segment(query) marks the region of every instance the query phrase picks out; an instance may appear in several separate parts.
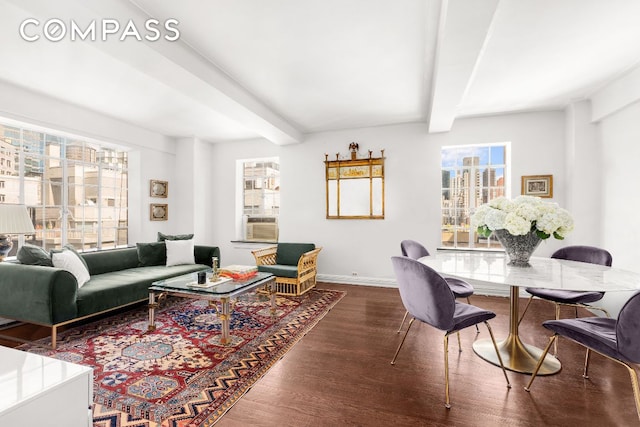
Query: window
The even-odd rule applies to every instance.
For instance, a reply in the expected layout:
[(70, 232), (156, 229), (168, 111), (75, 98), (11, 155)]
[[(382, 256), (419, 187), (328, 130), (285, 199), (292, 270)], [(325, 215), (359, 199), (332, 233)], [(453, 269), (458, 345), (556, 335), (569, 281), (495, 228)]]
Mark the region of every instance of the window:
[(278, 158), (262, 158), (263, 159), (240, 160), (239, 165), (242, 175), (242, 240), (275, 242), (278, 238), (278, 219), (280, 204), (280, 170)]
[[(128, 244), (128, 187), (127, 154), (124, 150), (97, 141), (88, 141), (78, 137), (57, 135), (53, 132), (31, 129), (27, 126), (13, 126), (0, 122), (0, 155), (7, 160), (0, 164), (5, 199), (1, 202), (25, 204), (30, 212), (36, 231), (33, 236), (26, 236), (28, 242), (48, 249), (59, 248), (66, 244), (71, 244), (80, 250), (94, 248), (109, 248)], [(14, 245), (14, 253), (18, 245)]]
[(442, 222), (441, 227), (441, 243), (442, 247), (459, 248), (501, 248), (500, 244), (492, 238), (483, 238), (477, 235), (470, 225), (470, 217), (478, 206), (498, 197), (507, 195), (506, 186), (508, 173), (507, 164), (509, 143), (446, 147), (442, 147), (441, 154), (442, 188), (441, 201)]

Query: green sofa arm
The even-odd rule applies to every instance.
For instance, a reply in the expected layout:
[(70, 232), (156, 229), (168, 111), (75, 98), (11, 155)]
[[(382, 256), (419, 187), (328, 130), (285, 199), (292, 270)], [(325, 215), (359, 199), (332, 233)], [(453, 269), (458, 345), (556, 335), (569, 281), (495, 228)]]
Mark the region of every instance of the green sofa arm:
[(53, 325), (77, 317), (76, 301), (77, 295), (77, 283), (75, 277), (70, 273), (61, 269), (50, 267), (16, 264), (3, 261), (0, 265), (0, 316), (16, 320), (45, 325)]
[(219, 247), (207, 246), (199, 245), (195, 245), (194, 250), (195, 260), (196, 264), (203, 264), (212, 267), (212, 257), (218, 257), (218, 264), (219, 268), (222, 264), (220, 262), (220, 252)]

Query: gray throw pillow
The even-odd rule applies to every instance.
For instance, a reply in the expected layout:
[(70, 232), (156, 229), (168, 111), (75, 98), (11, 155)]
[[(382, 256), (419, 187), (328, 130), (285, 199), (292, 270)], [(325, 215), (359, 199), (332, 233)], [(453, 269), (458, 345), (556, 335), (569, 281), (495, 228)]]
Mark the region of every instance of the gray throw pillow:
[(28, 244), (24, 244), (17, 253), (17, 259), (20, 263), (28, 265), (53, 266), (50, 254), (44, 249), (40, 247), (34, 245)]
[(150, 243), (136, 243), (137, 248), (139, 264), (140, 267), (149, 266), (166, 265), (166, 244), (163, 242), (154, 242)]
[(193, 239), (194, 235), (194, 234), (171, 235), (164, 234), (160, 232), (158, 232), (157, 240), (158, 242), (162, 242), (166, 240), (189, 240)]

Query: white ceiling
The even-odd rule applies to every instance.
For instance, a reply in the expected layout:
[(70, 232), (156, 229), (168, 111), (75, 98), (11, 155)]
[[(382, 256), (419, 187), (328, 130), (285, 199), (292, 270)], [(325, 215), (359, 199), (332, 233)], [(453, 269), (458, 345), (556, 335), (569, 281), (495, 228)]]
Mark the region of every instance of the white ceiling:
[[(640, 0), (181, 0), (0, 0), (0, 79), (172, 137), (196, 137), (213, 142), (263, 137), (277, 144), (303, 142), (307, 133), (329, 130), (422, 121), (430, 132), (448, 131), (457, 117), (533, 110), (558, 109), (576, 100), (587, 99), (599, 88), (640, 64)], [(144, 20), (177, 18), (180, 38), (177, 42), (122, 40), (113, 35), (109, 41), (48, 41), (25, 42), (17, 30), (26, 17), (41, 20), (40, 29), (29, 27), (30, 33), (40, 33), (45, 22), (55, 17), (70, 25), (71, 19), (85, 27), (93, 19), (114, 18), (124, 26), (131, 18), (144, 36)]]

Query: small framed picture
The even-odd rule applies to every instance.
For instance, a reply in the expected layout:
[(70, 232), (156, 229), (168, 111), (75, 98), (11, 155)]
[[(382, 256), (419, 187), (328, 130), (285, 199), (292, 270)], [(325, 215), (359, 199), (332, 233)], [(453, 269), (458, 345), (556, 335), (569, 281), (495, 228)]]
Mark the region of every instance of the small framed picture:
[(536, 196), (545, 198), (549, 198), (553, 197), (553, 175), (536, 175), (534, 176), (522, 176), (521, 187), (521, 194), (524, 195)]
[(168, 204), (150, 204), (150, 221), (164, 221), (168, 220)]
[(168, 182), (159, 180), (150, 180), (150, 197), (164, 198), (168, 198)]

